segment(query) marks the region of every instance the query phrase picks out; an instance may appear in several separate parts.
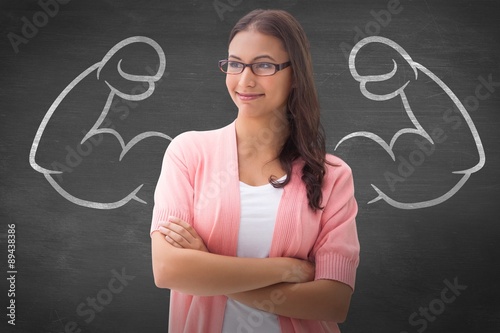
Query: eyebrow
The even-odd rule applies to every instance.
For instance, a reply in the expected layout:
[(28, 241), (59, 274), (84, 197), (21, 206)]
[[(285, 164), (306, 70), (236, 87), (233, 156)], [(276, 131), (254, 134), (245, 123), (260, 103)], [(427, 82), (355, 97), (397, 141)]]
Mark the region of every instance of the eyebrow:
[[(275, 62), (277, 61), (272, 57), (268, 55), (261, 55), (256, 57), (252, 60), (255, 61), (261, 59), (267, 58)], [(228, 58), (234, 58), (241, 61), (243, 60), (239, 57), (234, 55), (229, 55)]]

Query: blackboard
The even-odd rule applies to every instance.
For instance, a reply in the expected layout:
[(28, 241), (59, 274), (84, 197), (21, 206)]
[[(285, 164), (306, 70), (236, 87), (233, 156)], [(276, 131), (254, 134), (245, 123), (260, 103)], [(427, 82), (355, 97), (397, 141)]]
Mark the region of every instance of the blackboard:
[(226, 91), (223, 74), (217, 69), (217, 61), (226, 57), (228, 32), (239, 18), (254, 8), (278, 8), (288, 10), (301, 22), (311, 42), (315, 76), (327, 139), (327, 151), (343, 158), (353, 169), (359, 212), (357, 220), (362, 253), (348, 321), (340, 326), (343, 332), (500, 332), (499, 206), (500, 72), (500, 3), (493, 1), (444, 1), (388, 0), (366, 1), (246, 1), (236, 0), (184, 1), (113, 1), (49, 0), (31, 1), (3, 0), (0, 12), (0, 222), (2, 282), (2, 332), (165, 332), (168, 320), (168, 291), (155, 288), (152, 275), (149, 232), (154, 190), (163, 154), (171, 139), (186, 130), (204, 130), (222, 127), (235, 119), (236, 110)]

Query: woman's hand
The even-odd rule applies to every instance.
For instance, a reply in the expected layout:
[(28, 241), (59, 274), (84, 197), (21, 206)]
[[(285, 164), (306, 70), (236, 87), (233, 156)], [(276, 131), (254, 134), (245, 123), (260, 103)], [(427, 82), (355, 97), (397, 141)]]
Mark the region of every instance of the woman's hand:
[[(169, 216), (168, 221), (163, 221), (159, 223), (160, 226), (159, 231), (163, 234), (166, 241), (173, 246), (179, 248), (192, 249), (205, 252), (209, 252), (202, 239), (191, 225), (179, 218), (173, 216)], [(315, 265), (309, 261), (293, 258), (279, 258), (287, 263), (282, 267), (286, 267), (282, 276), (282, 282), (295, 283), (300, 283), (313, 281), (315, 276)]]
[(168, 221), (163, 221), (159, 223), (160, 226), (159, 231), (165, 236), (165, 240), (173, 246), (179, 248), (192, 249), (207, 252), (209, 252), (202, 239), (197, 233), (195, 229), (191, 225), (179, 218), (173, 216), (169, 216)]

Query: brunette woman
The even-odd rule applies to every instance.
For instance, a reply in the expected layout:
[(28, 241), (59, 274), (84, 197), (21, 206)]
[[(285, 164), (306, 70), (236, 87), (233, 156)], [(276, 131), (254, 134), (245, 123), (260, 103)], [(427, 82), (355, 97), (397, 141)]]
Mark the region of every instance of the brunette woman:
[(157, 287), (171, 289), (169, 327), (170, 333), (187, 332), (267, 332), (339, 332), (337, 323), (345, 321), (354, 287), (359, 257), (359, 246), (355, 222), (357, 211), (351, 170), (343, 161), (325, 152), (325, 139), (320, 122), (320, 111), (314, 83), (309, 44), (302, 27), (289, 13), (278, 10), (255, 10), (243, 17), (231, 31), (227, 59), (219, 61), (219, 67), (226, 75), (226, 87), (238, 109), (237, 118), (224, 128), (208, 131), (182, 133), (172, 141), (167, 150), (156, 190), (151, 231), (153, 270)]

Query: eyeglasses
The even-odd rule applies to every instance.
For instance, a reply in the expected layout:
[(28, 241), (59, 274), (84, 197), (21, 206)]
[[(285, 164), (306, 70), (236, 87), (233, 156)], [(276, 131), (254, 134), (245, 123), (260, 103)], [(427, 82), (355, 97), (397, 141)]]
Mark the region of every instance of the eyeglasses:
[(292, 62), (286, 62), (281, 64), (277, 64), (266, 62), (259, 62), (251, 64), (246, 64), (242, 62), (225, 59), (219, 61), (218, 64), (221, 71), (227, 74), (239, 74), (243, 72), (246, 67), (250, 67), (253, 73), (258, 76), (269, 76), (273, 75), (277, 72), (282, 70), (290, 66)]

